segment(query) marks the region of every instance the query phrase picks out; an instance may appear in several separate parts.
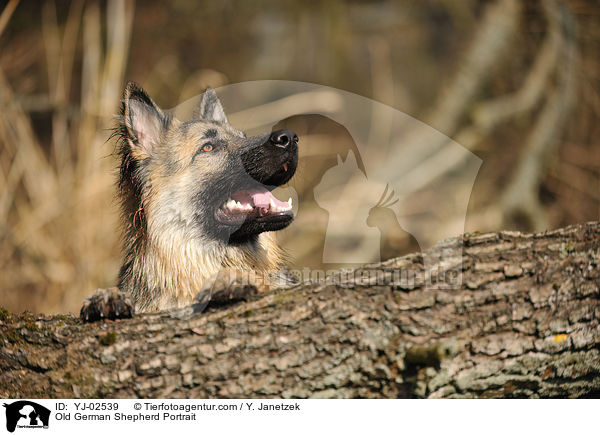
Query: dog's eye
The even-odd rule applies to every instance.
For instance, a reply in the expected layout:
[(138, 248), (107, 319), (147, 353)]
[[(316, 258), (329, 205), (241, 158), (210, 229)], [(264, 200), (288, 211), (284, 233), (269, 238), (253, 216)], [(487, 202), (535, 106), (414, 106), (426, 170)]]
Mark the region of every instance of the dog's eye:
[(201, 150), (205, 152), (209, 152), (213, 150), (214, 148), (212, 144), (208, 143), (202, 146)]

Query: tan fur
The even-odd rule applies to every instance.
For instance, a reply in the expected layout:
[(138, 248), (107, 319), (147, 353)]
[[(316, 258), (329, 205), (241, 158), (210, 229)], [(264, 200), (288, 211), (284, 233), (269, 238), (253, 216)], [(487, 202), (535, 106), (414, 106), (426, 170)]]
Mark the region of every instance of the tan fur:
[[(256, 272), (267, 275), (274, 273), (281, 267), (284, 256), (277, 244), (273, 233), (263, 233), (258, 236), (258, 242), (233, 245), (206, 237), (195, 224), (194, 215), (197, 211), (190, 198), (196, 187), (213, 183), (215, 172), (222, 170), (223, 162), (217, 157), (211, 160), (202, 161), (202, 165), (193, 165), (189, 163), (197, 151), (199, 142), (208, 129), (218, 129), (220, 135), (228, 138), (228, 146), (234, 151), (238, 141), (242, 142), (243, 134), (226, 123), (211, 125), (203, 123), (194, 123), (185, 126), (177, 119), (169, 120), (168, 129), (162, 133), (160, 138), (143, 146), (131, 139), (134, 134), (147, 139), (128, 125), (129, 110), (126, 103), (123, 112), (127, 130), (124, 135), (122, 179), (120, 183), (125, 227), (125, 262), (121, 272), (120, 289), (132, 295), (137, 311), (157, 311), (191, 304), (201, 289), (206, 288), (218, 273), (228, 269), (240, 272)], [(140, 184), (140, 197), (133, 196), (133, 175), (128, 175), (129, 165), (141, 165), (148, 162), (144, 167), (143, 180)], [(140, 120), (154, 127), (151, 121), (144, 119)], [(259, 290), (266, 289), (266, 283), (261, 283)], [(127, 102), (129, 88), (124, 97)]]
[[(250, 247), (196, 246), (194, 242), (187, 241), (177, 236), (159, 238), (148, 246), (144, 255), (138, 259), (139, 263), (137, 267), (142, 270), (148, 287), (159, 287), (163, 290), (151, 299), (136, 298), (136, 308), (140, 311), (156, 311), (168, 308), (181, 307), (191, 304), (199, 292), (224, 269), (230, 269), (242, 272), (260, 272), (268, 275), (277, 271), (281, 265), (282, 256), (273, 236), (267, 233), (259, 236), (261, 248), (257, 250)], [(259, 285), (259, 291), (264, 291), (268, 287), (264, 285)]]

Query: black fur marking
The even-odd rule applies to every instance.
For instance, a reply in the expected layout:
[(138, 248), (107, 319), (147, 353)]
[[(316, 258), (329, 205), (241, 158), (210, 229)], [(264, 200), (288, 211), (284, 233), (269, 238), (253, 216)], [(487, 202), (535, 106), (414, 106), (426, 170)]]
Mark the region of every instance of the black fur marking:
[(195, 161), (196, 157), (200, 155), (203, 151), (201, 146), (195, 153), (192, 158), (190, 162), (191, 165), (194, 161)]
[(166, 131), (170, 126), (173, 118), (173, 114), (170, 112), (162, 112), (162, 116), (163, 115), (161, 118), (163, 131)]
[(211, 138), (216, 137), (218, 133), (216, 129), (209, 129), (204, 133), (204, 137), (207, 138)]
[(135, 99), (140, 101), (151, 107), (157, 108), (155, 104), (145, 91), (134, 82), (128, 82), (126, 89), (126, 96), (130, 99)]

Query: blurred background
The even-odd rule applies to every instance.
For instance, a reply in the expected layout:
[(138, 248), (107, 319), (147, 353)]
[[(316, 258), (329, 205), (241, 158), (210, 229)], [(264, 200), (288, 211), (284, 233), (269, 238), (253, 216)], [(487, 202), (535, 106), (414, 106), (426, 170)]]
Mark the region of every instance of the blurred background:
[[(170, 108), (203, 92), (206, 86), (218, 87), (250, 80), (292, 80), (325, 85), (375, 100), (413, 117), (449, 137), (482, 160), (474, 185), (469, 186), (467, 217), (445, 206), (427, 230), (427, 244), (452, 233), (506, 229), (542, 230), (600, 218), (600, 4), (595, 0), (444, 0), (404, 1), (379, 0), (245, 1), (36, 1), (0, 1), (0, 305), (12, 311), (78, 312), (82, 299), (98, 287), (114, 286), (121, 260), (119, 215), (114, 186), (117, 164), (109, 138), (125, 80), (134, 80), (144, 87), (161, 107)], [(330, 213), (315, 201), (315, 188), (328, 169), (355, 157), (353, 139), (344, 126), (323, 115), (304, 115), (285, 118), (276, 126), (294, 129), (301, 138), (300, 165), (291, 186), (298, 194), (300, 213), (296, 222), (278, 236), (290, 255), (292, 269), (339, 266), (323, 263), (323, 246)], [(380, 255), (373, 255), (373, 262), (416, 251), (424, 246), (384, 211), (393, 200), (382, 197), (376, 212), (369, 215), (370, 225), (381, 233)], [(401, 198), (418, 220), (419, 211), (452, 199), (438, 182), (461, 172), (461, 163), (423, 166), (425, 180), (416, 191)], [(362, 249), (359, 235), (345, 234), (346, 242), (340, 249)], [(374, 109), (372, 120), (376, 133), (390, 129)]]

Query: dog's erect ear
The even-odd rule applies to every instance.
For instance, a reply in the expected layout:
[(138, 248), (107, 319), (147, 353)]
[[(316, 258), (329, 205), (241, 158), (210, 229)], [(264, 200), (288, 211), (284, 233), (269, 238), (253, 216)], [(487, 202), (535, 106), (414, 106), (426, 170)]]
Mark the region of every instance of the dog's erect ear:
[(149, 157), (153, 154), (161, 136), (166, 129), (168, 123), (168, 119), (162, 111), (152, 100), (144, 90), (133, 82), (128, 82), (123, 97), (121, 109), (121, 122), (133, 155), (137, 159), (143, 159)]
[(205, 92), (201, 102), (194, 113), (194, 119), (202, 119), (211, 121), (215, 121), (227, 123), (228, 122), (222, 105), (215, 91), (210, 87), (208, 87)]

